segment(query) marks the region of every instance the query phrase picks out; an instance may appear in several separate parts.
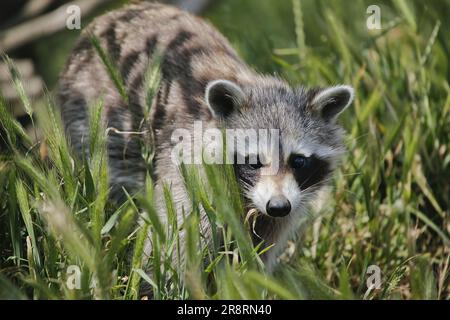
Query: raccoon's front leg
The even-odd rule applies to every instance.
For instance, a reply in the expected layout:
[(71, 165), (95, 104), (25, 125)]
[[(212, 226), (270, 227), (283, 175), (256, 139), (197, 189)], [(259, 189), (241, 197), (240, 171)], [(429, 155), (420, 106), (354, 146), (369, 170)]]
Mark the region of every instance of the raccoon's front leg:
[[(187, 258), (186, 255), (186, 227), (185, 222), (192, 210), (192, 202), (185, 188), (183, 177), (181, 175), (179, 167), (171, 163), (165, 162), (165, 166), (164, 170), (166, 174), (162, 179), (158, 179), (155, 185), (154, 198), (157, 213), (160, 221), (168, 233), (167, 237), (176, 236), (176, 244), (169, 256), (162, 257), (161, 260), (170, 259), (173, 269), (177, 270), (180, 275), (183, 275), (186, 267)], [(201, 241), (204, 246), (209, 246), (211, 237), (211, 228), (210, 223), (204, 210), (200, 206), (200, 223), (199, 227), (201, 234)], [(168, 188), (170, 192), (172, 199), (177, 221), (176, 225), (177, 229), (174, 229), (175, 226), (168, 220), (167, 206), (164, 196), (164, 188)], [(152, 234), (149, 232), (144, 249), (144, 255), (145, 263), (151, 257), (154, 246), (152, 242)], [(149, 275), (153, 274), (151, 268), (146, 271)], [(204, 257), (195, 257), (195, 261), (199, 261)], [(161, 169), (161, 164), (159, 164), (157, 159), (157, 167)], [(167, 251), (162, 254), (169, 254)]]

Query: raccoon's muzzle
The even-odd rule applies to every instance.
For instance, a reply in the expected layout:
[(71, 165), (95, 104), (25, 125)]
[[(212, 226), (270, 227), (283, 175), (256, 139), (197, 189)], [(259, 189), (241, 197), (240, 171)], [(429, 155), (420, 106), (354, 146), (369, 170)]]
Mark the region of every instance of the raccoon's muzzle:
[(267, 214), (273, 217), (283, 217), (289, 214), (291, 210), (291, 205), (289, 201), (286, 197), (281, 195), (278, 195), (273, 197), (267, 202), (266, 209)]

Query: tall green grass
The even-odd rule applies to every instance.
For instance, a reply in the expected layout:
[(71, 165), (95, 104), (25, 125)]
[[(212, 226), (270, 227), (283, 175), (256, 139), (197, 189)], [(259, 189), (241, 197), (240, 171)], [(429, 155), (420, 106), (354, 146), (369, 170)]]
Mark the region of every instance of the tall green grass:
[[(182, 225), (178, 225), (169, 186), (165, 191), (169, 225), (164, 225), (158, 217), (153, 199), (153, 182), (148, 174), (145, 192), (131, 196), (120, 208), (108, 202), (108, 192), (105, 141), (107, 132), (100, 120), (101, 101), (91, 108), (89, 158), (77, 159), (67, 145), (55, 106), (50, 96), (45, 108), (36, 114), (36, 126), (43, 130), (43, 138), (36, 145), (12, 116), (2, 99), (0, 106), (0, 298), (69, 299), (138, 299), (140, 285), (151, 287), (155, 299), (270, 299), (275, 298), (286, 299), (450, 299), (449, 279), (450, 247), (449, 205), (450, 201), (450, 108), (448, 22), (445, 15), (449, 8), (449, 2), (380, 1), (383, 30), (368, 31), (365, 24), (367, 0), (349, 4), (345, 1), (241, 1), (229, 0), (214, 6), (208, 16), (232, 41), (246, 60), (260, 70), (279, 73), (293, 83), (311, 86), (350, 83), (356, 88), (356, 103), (342, 116), (342, 123), (349, 133), (347, 141), (348, 153), (333, 180), (333, 195), (305, 227), (304, 236), (290, 243), (274, 275), (266, 274), (259, 258), (260, 248), (251, 245), (239, 194), (229, 167), (205, 166), (205, 175), (199, 175), (194, 168), (182, 167), (186, 185), (192, 200), (193, 211)], [(204, 207), (214, 234), (222, 234), (224, 245), (216, 235), (210, 246), (205, 246), (199, 226), (199, 204)], [(377, 265), (382, 273), (381, 289), (368, 290), (366, 270), (369, 265)], [(96, 47), (114, 81), (125, 100), (126, 92), (112, 62), (100, 46)], [(22, 83), (10, 60), (5, 59), (13, 72), (12, 80), (27, 111), (33, 104), (24, 93)], [(148, 74), (148, 106), (158, 85), (158, 66), (150, 66)], [(185, 241), (187, 248), (186, 271), (171, 263), (178, 254), (179, 241)], [(80, 289), (72, 290), (67, 286), (75, 281), (67, 268), (72, 265), (79, 266), (81, 272)], [(144, 242), (149, 230), (152, 234), (153, 254), (147, 260), (143, 255)], [(143, 150), (144, 156), (151, 163), (153, 150)], [(249, 12), (261, 18), (254, 22), (248, 20)], [(186, 231), (186, 239), (179, 239), (179, 229)], [(150, 276), (145, 273), (149, 266), (154, 270)], [(44, 145), (49, 150), (43, 158)], [(262, 26), (256, 25), (260, 21), (268, 21)]]

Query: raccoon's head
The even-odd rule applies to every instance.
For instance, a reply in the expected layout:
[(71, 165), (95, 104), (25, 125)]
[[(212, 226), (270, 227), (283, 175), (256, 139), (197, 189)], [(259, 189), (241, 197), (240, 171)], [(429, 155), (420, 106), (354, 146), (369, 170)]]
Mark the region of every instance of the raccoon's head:
[[(256, 84), (241, 85), (225, 80), (217, 80), (210, 83), (206, 89), (205, 99), (213, 115), (224, 129), (238, 129), (238, 143), (231, 150), (234, 154), (236, 174), (247, 201), (248, 208), (255, 208), (261, 213), (277, 218), (290, 216), (304, 212), (304, 208), (322, 186), (326, 185), (332, 173), (345, 149), (343, 142), (344, 131), (336, 123), (337, 116), (352, 102), (354, 93), (350, 86), (342, 85), (321, 89), (290, 88), (286, 83), (278, 79), (262, 77)], [(252, 130), (257, 133), (258, 141), (253, 140), (251, 134)], [(239, 139), (240, 134), (248, 135), (243, 139)]]

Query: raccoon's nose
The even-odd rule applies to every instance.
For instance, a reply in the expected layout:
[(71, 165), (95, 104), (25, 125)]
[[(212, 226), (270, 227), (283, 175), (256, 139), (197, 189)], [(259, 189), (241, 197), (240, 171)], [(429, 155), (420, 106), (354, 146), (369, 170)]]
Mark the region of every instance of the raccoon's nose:
[(289, 201), (286, 197), (282, 196), (274, 196), (267, 202), (266, 209), (267, 214), (273, 217), (283, 217), (289, 214), (291, 210), (291, 205)]

